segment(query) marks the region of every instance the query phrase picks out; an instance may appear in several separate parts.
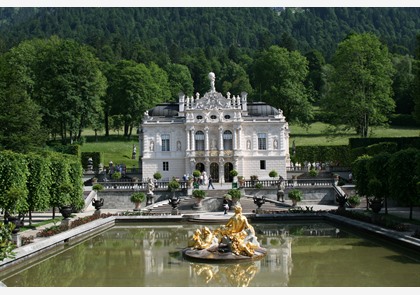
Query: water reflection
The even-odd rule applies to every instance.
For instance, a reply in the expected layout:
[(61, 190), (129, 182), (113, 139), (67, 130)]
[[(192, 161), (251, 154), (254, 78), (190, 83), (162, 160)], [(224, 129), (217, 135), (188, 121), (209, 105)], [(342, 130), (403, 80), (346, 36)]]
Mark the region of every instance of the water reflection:
[(260, 270), (260, 264), (257, 262), (250, 262), (252, 263), (228, 264), (205, 264), (191, 263), (190, 267), (193, 273), (192, 278), (197, 278), (207, 285), (213, 281), (219, 286), (234, 287), (247, 287), (255, 276)]
[[(166, 224), (150, 224), (143, 226), (135, 224), (114, 227), (109, 230), (76, 245), (57, 248), (55, 252), (42, 260), (27, 262), (28, 268), (0, 274), (0, 280), (8, 286), (47, 287), (67, 287), (71, 286), (86, 287), (234, 287), (242, 286), (259, 287), (302, 286), (310, 287), (371, 286), (420, 286), (420, 256), (409, 255), (403, 251), (385, 247), (372, 240), (361, 237), (335, 226), (323, 223), (255, 223), (254, 227), (261, 246), (267, 249), (267, 255), (262, 260), (236, 264), (213, 264), (195, 263), (184, 260), (181, 253), (197, 226), (193, 224), (170, 225)], [(213, 230), (220, 225), (209, 224), (208, 227)]]

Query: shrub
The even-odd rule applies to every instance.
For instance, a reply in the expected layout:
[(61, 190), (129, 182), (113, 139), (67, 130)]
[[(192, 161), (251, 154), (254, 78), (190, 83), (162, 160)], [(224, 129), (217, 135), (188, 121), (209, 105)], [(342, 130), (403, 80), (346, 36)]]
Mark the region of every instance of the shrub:
[(278, 173), (274, 170), (273, 170), (269, 172), (269, 177), (276, 178), (278, 175)]
[(230, 171), (230, 175), (233, 177), (237, 176), (238, 174), (238, 172), (237, 171), (233, 169), (233, 170)]
[(102, 184), (97, 184), (99, 183), (95, 184), (92, 186), (92, 189), (97, 192), (102, 191), (104, 188)]
[(351, 205), (356, 206), (360, 205), (361, 202), (360, 197), (359, 195), (352, 195), (354, 196), (350, 196), (348, 199), (348, 203)]
[(157, 180), (161, 179), (162, 177), (161, 173), (160, 172), (156, 172), (153, 174), (153, 178)]
[(309, 174), (311, 177), (316, 177), (318, 175), (318, 171), (314, 169), (310, 169)]
[(193, 176), (197, 178), (201, 176), (201, 172), (198, 170), (194, 170), (193, 172)]
[(231, 189), (228, 191), (228, 195), (229, 195), (234, 199), (240, 199), (241, 197), (241, 191), (238, 189)]
[(174, 180), (172, 180), (168, 183), (168, 187), (169, 191), (174, 191), (178, 189), (179, 189), (180, 185), (178, 181)]
[(115, 172), (112, 174), (112, 178), (115, 180), (117, 180), (121, 179), (122, 175), (120, 172)]
[(298, 202), (302, 200), (302, 192), (300, 190), (294, 189), (292, 190), (288, 193), (288, 197), (292, 200), (294, 200)]
[(255, 188), (260, 189), (263, 187), (262, 183), (257, 183), (255, 186)]
[(132, 194), (130, 198), (130, 201), (133, 203), (143, 202), (146, 197), (144, 193), (142, 192), (136, 192)]
[(204, 190), (196, 189), (198, 190), (193, 190), (192, 194), (194, 198), (204, 199), (206, 196), (206, 192)]

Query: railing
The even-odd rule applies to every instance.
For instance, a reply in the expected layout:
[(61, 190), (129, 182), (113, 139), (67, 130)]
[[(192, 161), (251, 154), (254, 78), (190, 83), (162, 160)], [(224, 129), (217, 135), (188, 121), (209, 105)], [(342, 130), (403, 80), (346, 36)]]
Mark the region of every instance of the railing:
[[(119, 180), (111, 180), (99, 182), (96, 182), (104, 187), (104, 190), (142, 190), (147, 191), (148, 189), (148, 182), (146, 181), (135, 181), (127, 179), (123, 179)], [(169, 181), (157, 181), (159, 182), (154, 182), (155, 186), (154, 190), (167, 190)], [(179, 181), (180, 186), (180, 190), (187, 187), (187, 182), (183, 181)]]
[[(286, 188), (297, 187), (320, 186), (333, 186), (336, 180), (328, 178), (324, 179), (318, 178), (314, 178), (312, 179), (290, 179), (284, 180)], [(240, 183), (240, 187), (249, 188), (255, 188), (256, 184), (261, 184), (263, 189), (264, 188), (270, 188), (277, 187), (278, 183), (278, 182), (277, 178), (276, 180), (254, 180), (256, 181), (249, 180), (245, 180), (241, 185)]]
[[(105, 190), (142, 190), (147, 191), (148, 187), (148, 181), (137, 181), (126, 179), (122, 179), (120, 180), (112, 180), (97, 182), (103, 186)], [(286, 188), (301, 187), (318, 187), (325, 186), (329, 187), (334, 186), (336, 180), (328, 178), (324, 179), (318, 178), (314, 178), (312, 179), (290, 179), (284, 180)], [(278, 184), (278, 179), (274, 180), (257, 180), (253, 181), (249, 180), (239, 183), (239, 187), (244, 188), (255, 188), (257, 184), (261, 184), (263, 188), (276, 189)], [(154, 190), (167, 190), (169, 181), (156, 181)], [(187, 188), (187, 181), (178, 181), (180, 185), (180, 189), (183, 189)], [(215, 181), (213, 184), (216, 185)]]

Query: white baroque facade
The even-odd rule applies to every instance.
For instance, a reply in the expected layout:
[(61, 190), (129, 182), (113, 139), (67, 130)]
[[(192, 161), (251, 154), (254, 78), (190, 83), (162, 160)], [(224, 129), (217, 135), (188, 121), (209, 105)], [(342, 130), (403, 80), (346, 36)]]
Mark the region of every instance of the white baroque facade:
[(240, 96), (232, 96), (229, 92), (224, 96), (215, 90), (214, 82), (216, 77), (211, 72), (209, 76), (211, 88), (202, 98), (198, 92), (195, 97), (186, 97), (181, 92), (178, 103), (162, 103), (147, 111), (144, 115), (139, 134), (140, 160), (140, 165), (144, 179), (152, 178), (154, 173), (159, 171), (165, 180), (174, 177), (181, 178), (185, 175), (191, 175), (194, 170), (206, 171), (207, 176), (211, 176), (215, 182), (231, 182), (232, 178), (229, 173), (233, 169), (237, 170), (239, 175), (249, 179), (251, 175), (256, 175), (261, 179), (270, 179), (269, 172), (275, 169), (281, 177), (286, 178), (286, 164), (289, 160), (289, 128), (282, 111), (262, 102), (247, 102), (247, 92), (242, 92)]

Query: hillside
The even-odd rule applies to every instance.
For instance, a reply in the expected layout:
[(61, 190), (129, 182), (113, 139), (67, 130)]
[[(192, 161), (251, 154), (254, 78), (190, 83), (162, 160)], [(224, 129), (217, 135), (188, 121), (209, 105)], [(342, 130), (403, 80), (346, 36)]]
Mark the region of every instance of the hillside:
[(135, 49), (144, 48), (163, 51), (172, 56), (176, 50), (190, 52), (197, 48), (206, 48), (210, 47), (214, 50), (228, 48), (232, 45), (252, 51), (274, 44), (295, 47), (304, 54), (311, 49), (316, 49), (323, 53), (327, 60), (332, 56), (338, 43), (350, 33), (372, 32), (379, 36), (388, 46), (390, 50), (402, 54), (408, 53), (413, 54), (415, 46), (415, 37), (420, 29), (420, 8), (324, 8), (320, 7), (310, 8), (293, 8), (277, 9), (260, 7), (254, 8), (219, 8), (215, 7), (205, 8), (180, 7), (170, 8), (137, 7), (133, 8), (107, 8), (95, 7), (91, 8), (65, 7), (53, 8), (49, 7), (37, 8), (6, 8), (0, 8), (0, 53), (6, 51), (23, 40), (38, 37), (48, 37), (54, 34), (64, 38), (71, 38), (83, 43), (92, 45), (100, 53), (106, 49), (123, 58), (131, 57)]

